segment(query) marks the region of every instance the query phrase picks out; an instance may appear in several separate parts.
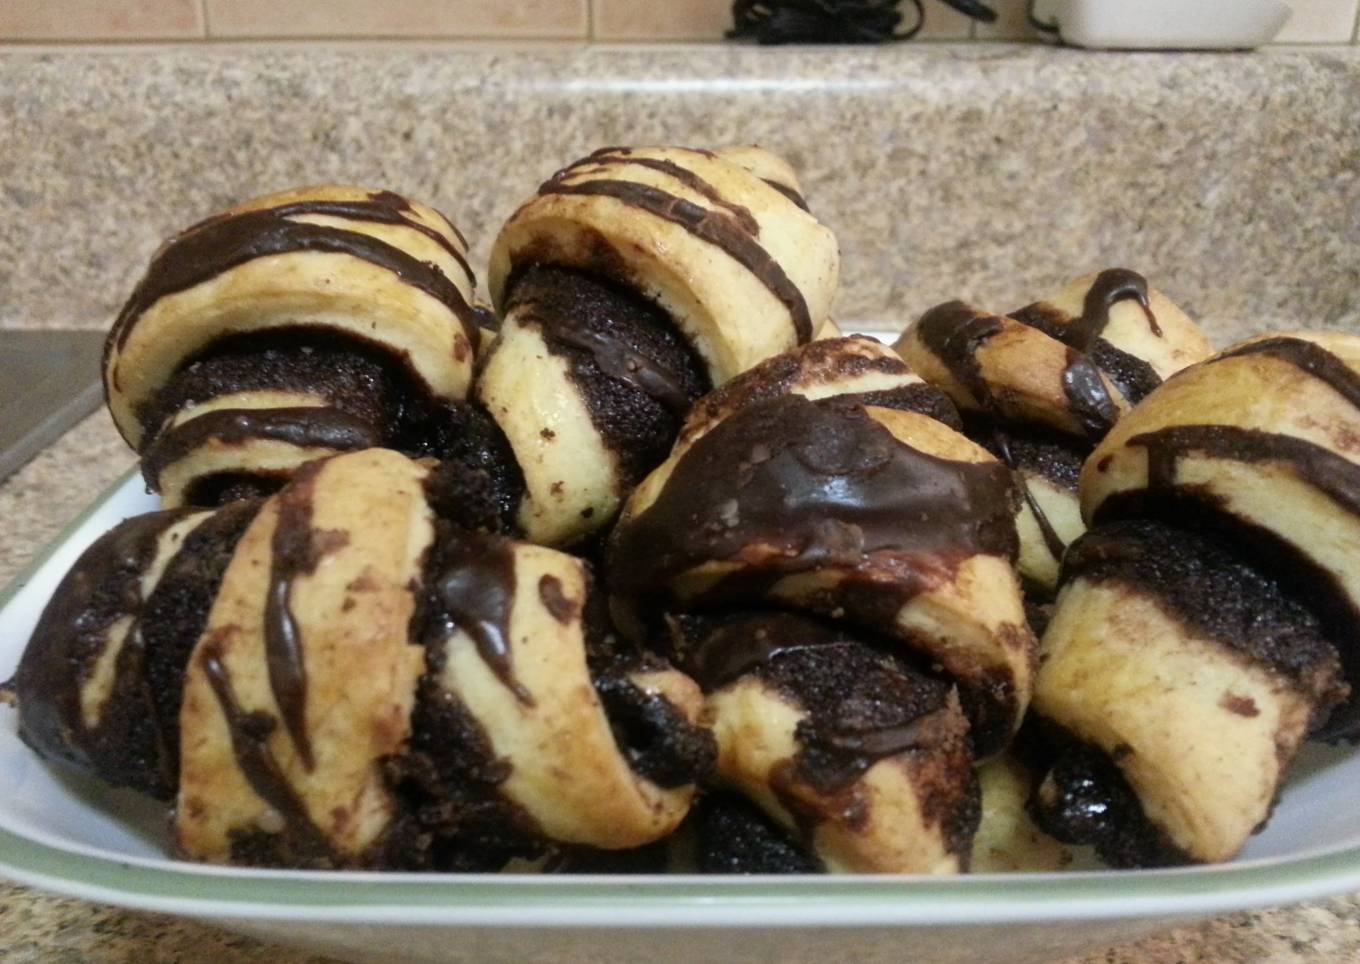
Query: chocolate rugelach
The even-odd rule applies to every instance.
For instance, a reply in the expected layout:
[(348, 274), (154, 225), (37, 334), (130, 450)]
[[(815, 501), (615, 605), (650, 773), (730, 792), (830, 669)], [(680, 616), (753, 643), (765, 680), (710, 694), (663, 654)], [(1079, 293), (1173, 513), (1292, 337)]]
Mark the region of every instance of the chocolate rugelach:
[(1121, 419), (1086, 461), (1080, 478), (1080, 499), (1093, 528), (1067, 550), (1059, 595), (1042, 641), (1033, 715), (1051, 746), (1034, 813), (1050, 831), (1072, 842), (1093, 843), (1107, 860), (1121, 866), (1228, 860), (1267, 819), (1299, 745), (1308, 737), (1353, 739), (1358, 728), (1357, 578), (1353, 560), (1360, 543), (1360, 374), (1360, 338), (1334, 333), (1298, 333), (1255, 338), (1177, 374)]
[(1072, 282), (1053, 296), (1002, 316), (990, 314), (958, 300), (930, 309), (902, 335), (895, 347), (926, 381), (945, 390), (964, 414), (966, 435), (986, 448), (1017, 472), (1025, 502), (1020, 521), (1021, 548), (1020, 569), (1030, 596), (1040, 602), (1049, 600), (1056, 587), (1059, 564), (1066, 546), (1084, 529), (1076, 499), (1077, 475), (1086, 456), (1122, 415), (1174, 372), (1209, 356), (1213, 349), (1195, 324), (1138, 273), (1116, 267)]
[(609, 526), (630, 489), (664, 459), (690, 407), (705, 393), (764, 359), (811, 339), (827, 318), (839, 266), (835, 238), (798, 201), (797, 181), (785, 163), (759, 148), (723, 150), (606, 147), (554, 174), (505, 224), (493, 248), (488, 283), (503, 322), (482, 363), (474, 395), (502, 429), (524, 476), (524, 492), (515, 521), (529, 540), (550, 545), (577, 545)]
[(661, 839), (685, 817), (697, 784), (715, 765), (714, 737), (699, 721), (702, 698), (697, 686), (658, 657), (625, 650), (609, 635), (583, 563), (564, 554), (439, 519), (431, 506), (447, 496), (437, 469), (376, 448), (307, 464), (275, 495), (210, 511), (175, 509), (130, 519), (96, 542), (75, 564), (44, 613), (8, 690), (18, 705), (21, 737), (44, 757), (174, 803), (175, 848), (188, 859), (283, 867), (490, 871), (559, 850), (630, 850)]
[(315, 457), (374, 447), (391, 447), (414, 452), (449, 419), (448, 406), (465, 406), (481, 324), (470, 302), (475, 284), (465, 240), (448, 219), (427, 206), (388, 191), (321, 185), (258, 198), (198, 223), (162, 244), (114, 324), (106, 344), (103, 374), (107, 400), (118, 429), (141, 456), (145, 479), (168, 506), (213, 504), (275, 492), (299, 465)]

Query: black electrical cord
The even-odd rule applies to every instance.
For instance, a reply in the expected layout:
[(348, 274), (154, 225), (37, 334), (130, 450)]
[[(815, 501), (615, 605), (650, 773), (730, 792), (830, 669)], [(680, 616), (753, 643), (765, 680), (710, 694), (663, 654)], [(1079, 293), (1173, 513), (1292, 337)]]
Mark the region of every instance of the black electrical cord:
[[(921, 29), (925, 16), (922, 0), (906, 0), (916, 12), (910, 26), (903, 27), (902, 0), (736, 0), (733, 4), (734, 27), (727, 34), (728, 38), (754, 40), (762, 44), (813, 43), (883, 43), (909, 39)], [(941, 0), (953, 8), (974, 19), (992, 23), (996, 18), (995, 11), (976, 0)]]

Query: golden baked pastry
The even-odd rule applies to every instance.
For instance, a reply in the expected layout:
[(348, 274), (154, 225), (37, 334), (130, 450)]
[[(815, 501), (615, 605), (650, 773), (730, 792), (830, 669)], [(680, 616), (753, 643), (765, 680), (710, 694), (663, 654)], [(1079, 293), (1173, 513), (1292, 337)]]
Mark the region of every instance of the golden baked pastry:
[(295, 190), (250, 200), (190, 227), (163, 244), (115, 322), (106, 345), (104, 381), (109, 409), (122, 436), (142, 455), (147, 482), (169, 505), (207, 505), (274, 490), (304, 461), (340, 451), (399, 444), (415, 421), (468, 394), (478, 336), (474, 313), (469, 304), (476, 281), (466, 259), (467, 243), (450, 222), (431, 208), (388, 191), (329, 185)]
[(1136, 272), (1116, 268), (1078, 279), (1051, 297), (1005, 315), (994, 315), (958, 301), (932, 308), (902, 334), (895, 346), (915, 372), (947, 392), (965, 415), (966, 433), (1011, 466), (1022, 481), (1025, 503), (1019, 523), (1021, 547), (1020, 568), (1029, 588), (1041, 597), (1055, 590), (1062, 550), (1083, 531), (1075, 493), (1082, 460), (1113, 425), (1161, 381), (1185, 366), (1208, 357), (1213, 351), (1195, 323)]
[[(1063, 564), (1063, 587), (1044, 637), (1033, 710), (1051, 729), (1054, 760), (1037, 801), (1049, 827), (1073, 840), (1095, 843), (1106, 859), (1122, 865), (1229, 859), (1267, 818), (1291, 759), (1306, 735), (1352, 736), (1357, 732), (1356, 556), (1360, 540), (1355, 514), (1360, 487), (1360, 374), (1360, 339), (1346, 334), (1262, 335), (1176, 375), (1123, 418), (1088, 459), (1081, 480), (1081, 503), (1094, 529), (1070, 548)], [(1097, 822), (1080, 816), (1093, 797), (1108, 816)]]
[(755, 148), (728, 154), (681, 148), (605, 148), (559, 171), (508, 219), (493, 246), (488, 285), (504, 321), (477, 382), (476, 396), (503, 430), (523, 473), (526, 492), (516, 520), (530, 541), (567, 545), (610, 523), (631, 487), (664, 457), (682, 418), (698, 396), (763, 359), (810, 340), (827, 319), (839, 269), (835, 237), (790, 196), (792, 175), (783, 162)]
[(80, 558), (47, 609), (12, 683), (24, 739), (43, 755), (174, 801), (176, 849), (190, 859), (275, 866), (490, 870), (558, 847), (630, 848), (659, 839), (678, 826), (715, 755), (713, 738), (700, 723), (702, 696), (695, 683), (655, 657), (630, 655), (613, 646), (591, 610), (589, 577), (581, 560), (544, 548), (450, 525), (435, 516), (447, 470), (373, 448), (311, 463), (264, 503), (239, 502), (212, 513), (171, 510), (126, 522)]

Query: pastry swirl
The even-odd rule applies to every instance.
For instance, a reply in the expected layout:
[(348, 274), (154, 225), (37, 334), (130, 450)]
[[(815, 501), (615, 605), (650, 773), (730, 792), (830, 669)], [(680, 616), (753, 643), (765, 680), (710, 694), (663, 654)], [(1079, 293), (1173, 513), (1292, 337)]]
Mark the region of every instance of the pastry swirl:
[(170, 510), (130, 520), (94, 545), (77, 563), (45, 613), (12, 683), (24, 739), (43, 755), (174, 802), (176, 849), (190, 859), (297, 867), (485, 870), (561, 847), (629, 849), (663, 838), (679, 824), (715, 757), (713, 738), (701, 721), (702, 695), (694, 682), (654, 656), (629, 655), (611, 644), (597, 619), (585, 563), (559, 552), (451, 524), (435, 515), (445, 475), (389, 450), (371, 449), (308, 463), (278, 493), (261, 502), (237, 502), (216, 511)]
[(966, 416), (966, 433), (1016, 470), (1026, 499), (1019, 524), (1021, 540), (1020, 570), (1030, 588), (1043, 596), (1055, 590), (1062, 552), (1083, 530), (1076, 494), (1077, 475), (1086, 456), (1120, 418), (1167, 377), (1184, 367), (1207, 357), (1213, 351), (1199, 329), (1184, 313), (1136, 272), (1116, 267), (1074, 281), (1052, 296), (1005, 315), (994, 315), (956, 300), (931, 309), (904, 332), (894, 347), (926, 381), (945, 390)]
[(114, 324), (105, 347), (104, 382), (109, 407), (120, 433), (144, 456), (147, 480), (168, 505), (212, 504), (225, 498), (274, 491), (302, 462), (325, 455), (400, 442), (410, 420), (465, 397), (471, 381), (478, 332), (470, 302), (475, 281), (466, 256), (466, 242), (449, 221), (433, 209), (387, 191), (321, 185), (248, 201), (189, 228), (163, 244)]
[[(1122, 865), (1228, 860), (1267, 817), (1296, 750), (1310, 734), (1333, 738), (1356, 733), (1357, 659), (1351, 561), (1356, 551), (1357, 410), (1360, 340), (1340, 333), (1262, 335), (1181, 372), (1154, 391), (1112, 430), (1087, 461), (1081, 476), (1081, 504), (1093, 528), (1069, 549), (1063, 563), (1063, 587), (1042, 641), (1043, 664), (1036, 681), (1034, 711), (1053, 734), (1054, 750), (1035, 807), (1054, 832), (1076, 842), (1093, 843), (1107, 860)], [(1097, 822), (1076, 816), (1095, 804), (1109, 816)]]
[(762, 360), (811, 339), (827, 317), (839, 267), (834, 236), (788, 196), (797, 184), (785, 163), (755, 148), (730, 154), (678, 148), (605, 148), (558, 172), (507, 220), (493, 248), (488, 283), (504, 322), (484, 361), (475, 394), (504, 432), (523, 472), (526, 493), (516, 521), (529, 540), (555, 546), (576, 542), (610, 522), (628, 491), (663, 458), (690, 405), (708, 390)]

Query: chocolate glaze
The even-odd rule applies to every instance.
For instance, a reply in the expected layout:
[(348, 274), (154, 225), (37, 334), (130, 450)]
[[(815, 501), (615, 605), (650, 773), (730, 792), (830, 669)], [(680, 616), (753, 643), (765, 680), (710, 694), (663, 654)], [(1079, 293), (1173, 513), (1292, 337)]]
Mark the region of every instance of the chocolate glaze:
[[(696, 401), (686, 428), (719, 421), (729, 413), (751, 404), (796, 392), (801, 386), (810, 391), (820, 386), (838, 387), (853, 379), (874, 374), (909, 378), (911, 370), (899, 358), (888, 352), (863, 353), (855, 349), (860, 345), (879, 345), (865, 335), (815, 341), (796, 350), (769, 357)], [(858, 393), (836, 394), (842, 398), (864, 405), (873, 405), (924, 414), (957, 429), (960, 420), (954, 405), (941, 390), (921, 382), (915, 382), (888, 389)]]
[(634, 165), (658, 171), (674, 179), (730, 214), (742, 229), (752, 235), (758, 236), (760, 231), (758, 222), (747, 208), (728, 200), (707, 181), (689, 169), (668, 160), (637, 156), (631, 149), (611, 147), (598, 150), (582, 161), (570, 166), (567, 171), (574, 174), (581, 173), (580, 168)]
[(813, 325), (802, 291), (788, 278), (783, 269), (755, 239), (729, 216), (713, 212), (659, 189), (633, 182), (604, 179), (565, 183), (560, 175), (540, 186), (539, 195), (558, 194), (609, 197), (678, 225), (694, 236), (717, 247), (752, 273), (787, 308), (799, 343), (811, 341)]
[[(188, 289), (237, 266), (262, 257), (304, 251), (316, 251), (350, 255), (390, 271), (402, 281), (426, 293), (448, 307), (460, 321), (469, 345), (476, 344), (476, 327), (471, 308), (459, 290), (434, 263), (422, 261), (399, 248), (358, 232), (292, 220), (275, 210), (261, 210), (228, 215), (209, 220), (173, 238), (159, 250), (115, 322), (107, 345), (122, 348), (140, 316), (161, 298)], [(299, 214), (310, 205), (298, 204), (290, 213)]]
[(272, 862), (294, 866), (314, 865), (340, 866), (345, 863), (332, 849), (324, 834), (312, 819), (303, 802), (280, 769), (266, 743), (278, 722), (269, 714), (261, 711), (247, 712), (240, 704), (232, 687), (229, 671), (223, 661), (219, 645), (210, 636), (205, 638), (198, 660), (223, 713), (229, 731), (233, 752), (240, 771), (255, 793), (284, 820), (284, 830), (275, 837), (274, 849), (280, 854)]
[(1336, 650), (1329, 642), (1317, 616), (1286, 592), (1280, 584), (1232, 551), (1224, 541), (1187, 528), (1145, 519), (1104, 524), (1080, 537), (1069, 549), (1063, 564), (1064, 583), (1080, 577), (1091, 582), (1117, 581), (1149, 595), (1162, 608), (1192, 630), (1268, 668), (1292, 682), (1313, 702), (1318, 713), (1323, 715), (1347, 695)]
[(1322, 381), (1339, 394), (1352, 406), (1360, 409), (1360, 375), (1338, 356), (1315, 342), (1299, 338), (1280, 336), (1254, 342), (1223, 353), (1219, 359), (1261, 354), (1280, 359)]
[(1086, 434), (1095, 443), (1105, 436), (1119, 418), (1119, 410), (1112, 397), (1099, 369), (1090, 358), (1079, 352), (1069, 349), (1062, 377), (1063, 389), (1072, 413)]
[(930, 309), (916, 323), (915, 329), (924, 346), (944, 365), (951, 375), (972, 397), (984, 411), (995, 414), (995, 406), (990, 389), (982, 375), (976, 352), (1003, 329), (1003, 321), (1000, 317), (980, 312), (962, 301), (950, 301)]
[(679, 428), (681, 418), (710, 385), (703, 363), (660, 308), (621, 287), (583, 272), (549, 266), (532, 266), (517, 275), (509, 289), (507, 314), (513, 313), (521, 324), (537, 324), (550, 351), (567, 359), (571, 378), (579, 389), (594, 426), (619, 461), (624, 486), (631, 487), (664, 458)]
[(495, 535), (441, 527), (426, 569), (427, 623), (432, 633), (446, 637), (459, 628), (472, 638), (482, 659), (519, 702), (527, 706), (534, 705), (533, 696), (514, 676), (510, 632), (510, 618), (517, 586), (514, 545), (509, 539)]
[(296, 393), (309, 396), (380, 428), (386, 436), (404, 405), (400, 386), (413, 380), (375, 346), (345, 335), (305, 329), (286, 333), (277, 330), (219, 339), (175, 373), (136, 413), (145, 434), (144, 447), (178, 411), (230, 394), (259, 391)]
[(833, 566), (860, 568), (876, 552), (892, 559), (901, 592), (908, 596), (941, 578), (956, 563), (975, 554), (1015, 555), (1015, 494), (1008, 470), (996, 463), (956, 462), (928, 455), (899, 442), (860, 407), (837, 405), (835, 398), (814, 403), (800, 396), (785, 396), (741, 408), (684, 452), (654, 504), (615, 530), (607, 556), (613, 590), (625, 593), (664, 593), (673, 578), (707, 561), (750, 559), (763, 578)]
[(81, 710), (80, 691), (105, 647), (109, 628), (124, 615), (139, 621), (144, 606), (139, 583), (152, 561), (160, 534), (189, 514), (187, 510), (167, 510), (127, 519), (94, 542), (73, 565), (49, 600), (22, 656), (11, 684), (19, 703), (19, 737), (39, 755), (94, 774), (117, 786), (129, 786), (163, 799), (173, 795), (172, 766), (167, 762), (144, 677), (143, 653), (136, 621), (129, 629), (116, 664), (113, 684), (98, 727), (86, 728)]
[(805, 211), (810, 211), (809, 207), (803, 195), (792, 187), (767, 178), (761, 178), (765, 183), (786, 197), (798, 207)]
[(1147, 449), (1147, 486), (1154, 491), (1173, 489), (1176, 484), (1176, 461), (1184, 454), (1197, 453), (1213, 458), (1247, 462), (1272, 461), (1286, 463), (1294, 474), (1327, 496), (1342, 510), (1351, 515), (1360, 515), (1360, 466), (1320, 445), (1297, 437), (1226, 425), (1178, 425), (1131, 437), (1126, 444)]
[(343, 531), (314, 529), (312, 522), (315, 478), (325, 463), (313, 461), (300, 469), (289, 486), (276, 497), (277, 515), (271, 543), (270, 570), (263, 624), (266, 661), (270, 685), (286, 729), (306, 769), (312, 770), (313, 761), (310, 738), (306, 723), (307, 678), (302, 634), (291, 609), (291, 593), (295, 578), (314, 572), (322, 557), (345, 544), (349, 539)]
[(1132, 354), (1119, 349), (1103, 338), (1096, 337), (1087, 343), (1080, 338), (1078, 325), (1072, 322), (1069, 316), (1044, 302), (1039, 302), (1010, 313), (1012, 318), (1078, 350), (1087, 356), (1131, 404), (1135, 404), (1161, 384), (1162, 379), (1150, 363)]
[(698, 871), (708, 874), (805, 874), (826, 872), (823, 863), (787, 831), (778, 825), (754, 804), (735, 793), (709, 792), (695, 806), (694, 819)]
[(1113, 268), (1100, 272), (1093, 281), (1084, 298), (1082, 315), (1071, 328), (1071, 339), (1065, 341), (1082, 351), (1087, 350), (1108, 326), (1111, 307), (1119, 301), (1133, 299), (1138, 302), (1148, 320), (1149, 328), (1155, 336), (1162, 337), (1162, 332), (1150, 306), (1147, 281), (1142, 275), (1129, 269)]
[(279, 442), (301, 449), (326, 449), (334, 451), (350, 451), (381, 446), (383, 439), (377, 428), (358, 417), (331, 407), (287, 407), (255, 409), (218, 409), (202, 414), (152, 437), (143, 449), (142, 470), (150, 489), (159, 490), (161, 473), (166, 469), (211, 442), (239, 447), (255, 440)]

